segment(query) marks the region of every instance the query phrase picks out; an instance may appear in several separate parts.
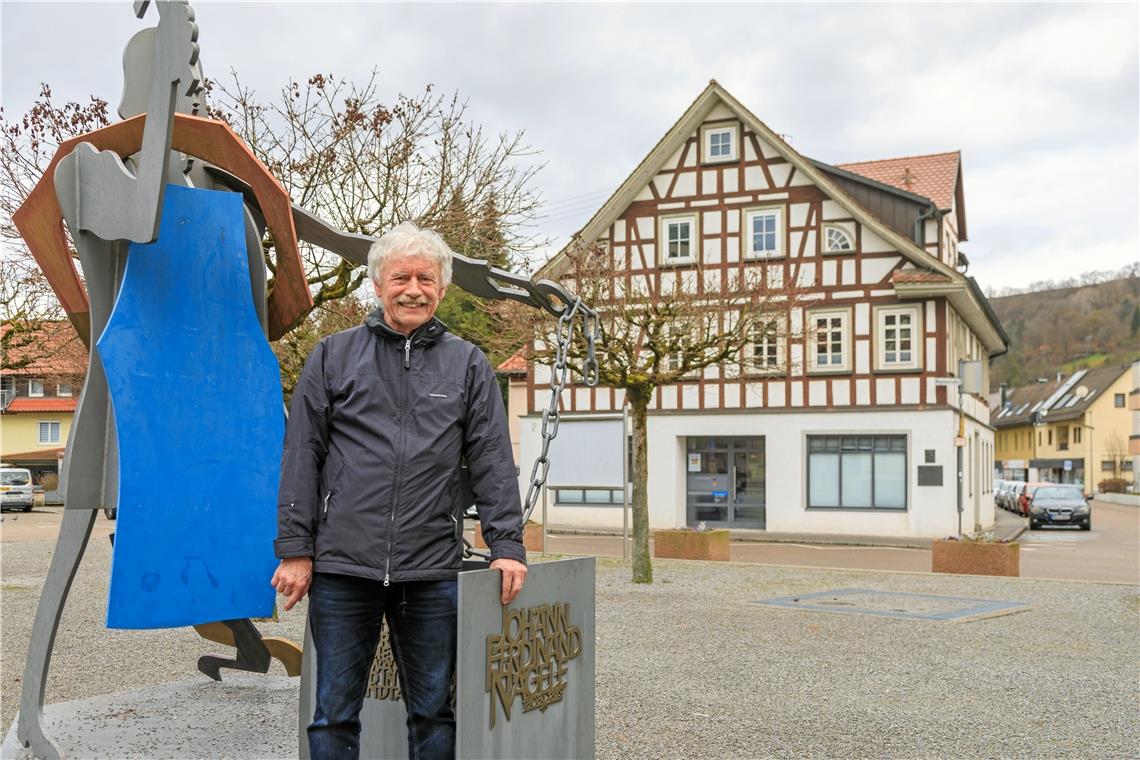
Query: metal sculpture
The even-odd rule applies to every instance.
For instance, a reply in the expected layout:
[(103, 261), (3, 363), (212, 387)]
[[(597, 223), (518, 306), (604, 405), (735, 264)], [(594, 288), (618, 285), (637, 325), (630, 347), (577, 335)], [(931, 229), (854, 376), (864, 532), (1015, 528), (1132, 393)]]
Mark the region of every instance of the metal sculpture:
[[(122, 351), (125, 342), (109, 325), (132, 311), (131, 263), (169, 244), (162, 222), (179, 213), (205, 229), (207, 214), (195, 209), (201, 190), (223, 190), (229, 195), (225, 239), (238, 245), (228, 250), (228, 264), (240, 263), (243, 243), (246, 267), (229, 268), (227, 300), (241, 302), (270, 341), (282, 336), (311, 310), (312, 302), (299, 255), (298, 238), (362, 264), (373, 238), (339, 231), (290, 202), (287, 192), (226, 124), (196, 116), (203, 105), (197, 27), (188, 0), (158, 1), (159, 24), (133, 36), (124, 53), (125, 87), (118, 113), (123, 121), (61, 144), (48, 169), (12, 218), (91, 355), (60, 475), (66, 509), (32, 629), (16, 736), (39, 757), (59, 757), (59, 752), (42, 730), (43, 697), (53, 644), (65, 601), (99, 509), (115, 506), (135, 486), (121, 481), (120, 454), (132, 461), (131, 425), (118, 423), (109, 392), (108, 369), (120, 416), (130, 417), (124, 360), (137, 361), (144, 346)], [(266, 673), (270, 657), (280, 659), (291, 676), (301, 670), (301, 652), (291, 641), (262, 638), (248, 616), (265, 614), (264, 600), (247, 600), (233, 607), (208, 603), (196, 611), (177, 609), (150, 616), (114, 603), (114, 569), (109, 621), (131, 625), (193, 625), (205, 639), (236, 647), (235, 658), (201, 657), (198, 670), (217, 680), (223, 667)], [(594, 313), (553, 282), (528, 280), (457, 254), (453, 282), (477, 296), (518, 300), (560, 317), (559, 344), (569, 340), (574, 322), (581, 319), (591, 350), (598, 331)], [(267, 227), (275, 241), (277, 262), (273, 292), (268, 294), (260, 244)], [(175, 573), (183, 584), (192, 585), (195, 571), (206, 587), (219, 580), (205, 565)], [(121, 512), (120, 544), (132, 545), (130, 523), (146, 510)], [(87, 280), (85, 289), (68, 251), (62, 223), (66, 222)], [(132, 577), (141, 586), (154, 582), (145, 569)], [(135, 15), (142, 19), (150, 2), (134, 2)], [(235, 294), (234, 285), (248, 282), (248, 296)], [(279, 398), (270, 389), (268, 403), (280, 411)], [(161, 532), (161, 521), (148, 528)]]

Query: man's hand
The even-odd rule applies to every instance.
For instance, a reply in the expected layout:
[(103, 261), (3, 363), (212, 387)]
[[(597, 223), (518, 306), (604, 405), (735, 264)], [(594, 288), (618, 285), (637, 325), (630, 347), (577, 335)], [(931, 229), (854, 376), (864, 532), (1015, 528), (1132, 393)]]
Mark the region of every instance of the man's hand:
[(294, 557), (283, 559), (272, 577), (271, 583), (278, 592), (287, 597), (283, 610), (289, 611), (307, 592), (311, 583), (313, 562), (311, 557)]
[(527, 565), (515, 560), (506, 558), (500, 558), (491, 562), (490, 569), (500, 569), (502, 576), (501, 604), (505, 606), (511, 603), (517, 596), (523, 587), (527, 572)]

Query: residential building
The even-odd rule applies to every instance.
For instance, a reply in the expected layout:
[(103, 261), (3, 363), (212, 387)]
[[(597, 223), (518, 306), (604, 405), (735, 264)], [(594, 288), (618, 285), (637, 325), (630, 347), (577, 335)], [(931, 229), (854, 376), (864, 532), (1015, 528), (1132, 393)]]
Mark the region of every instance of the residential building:
[[(959, 247), (967, 233), (961, 154), (956, 152), (835, 166), (804, 157), (714, 80), (575, 237), (580, 244), (601, 244), (620, 262), (632, 291), (657, 292), (662, 278), (676, 277), (700, 294), (718, 290), (732, 277), (760, 271), (797, 285), (805, 294), (789, 311), (789, 328), (771, 353), (776, 360), (762, 372), (740, 372), (743, 361), (707, 369), (701, 377), (656, 389), (647, 419), (650, 527), (721, 526), (784, 532), (937, 537), (957, 533), (959, 519), (956, 467), (960, 396), (950, 388), (960, 360), (983, 362), (1007, 350), (1008, 339), (977, 284), (963, 273), (967, 260)], [(961, 527), (967, 532), (992, 526), (993, 437), (986, 389), (960, 397), (964, 421)], [(590, 452), (606, 446), (625, 402), (621, 389), (578, 386), (566, 390), (561, 400), (564, 421), (575, 433), (551, 444), (551, 459), (587, 460)], [(575, 483), (559, 482), (552, 469), (550, 523), (613, 528), (621, 527), (621, 487), (579, 468)], [(538, 419), (550, 398), (550, 368), (531, 364), (524, 379), (512, 379), (512, 396), (525, 386), (525, 404), (512, 405), (511, 415), (521, 417), (519, 449), (524, 476), (541, 447)], [(557, 272), (558, 256), (543, 271)]]
[(1037, 479), (1037, 474), (1030, 478), (1030, 462), (1036, 458), (1037, 435), (1035, 425), (1036, 416), (1041, 407), (1062, 386), (1062, 380), (1058, 378), (1051, 380), (1042, 380), (1035, 384), (1011, 389), (1001, 388), (1001, 394), (991, 410), (991, 420), (995, 430), (995, 464), (997, 473), (1002, 479), (1026, 482)]
[(1131, 412), (1131, 433), (1129, 439), (1129, 452), (1132, 462), (1133, 482), (1135, 486), (1135, 474), (1140, 471), (1140, 362), (1134, 362), (1131, 368), (1132, 388), (1129, 393), (1129, 408)]
[(1101, 481), (1112, 477), (1134, 482), (1134, 464), (1129, 448), (1133, 412), (1128, 407), (1128, 397), (1138, 362), (1132, 365), (1113, 365), (1077, 371), (1068, 376), (1011, 391), (1004, 406), (991, 411), (1003, 473), (1012, 479), (1081, 484), (1087, 493), (1094, 493)]
[(68, 322), (45, 322), (32, 334), (10, 340), (5, 362), (6, 368), (0, 374), (0, 458), (4, 463), (25, 467), (32, 471), (34, 482), (41, 483), (46, 475), (57, 475), (86, 373), (87, 351)]

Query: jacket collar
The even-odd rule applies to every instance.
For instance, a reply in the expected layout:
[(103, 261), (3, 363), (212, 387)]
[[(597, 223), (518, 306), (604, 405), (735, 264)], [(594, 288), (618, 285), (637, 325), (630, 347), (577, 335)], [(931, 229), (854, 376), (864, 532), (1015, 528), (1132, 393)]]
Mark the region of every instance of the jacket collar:
[(446, 324), (434, 316), (426, 323), (417, 328), (408, 337), (389, 326), (384, 319), (382, 307), (375, 310), (365, 318), (364, 325), (374, 334), (383, 338), (402, 341), (409, 339), (418, 344), (432, 344), (449, 330)]

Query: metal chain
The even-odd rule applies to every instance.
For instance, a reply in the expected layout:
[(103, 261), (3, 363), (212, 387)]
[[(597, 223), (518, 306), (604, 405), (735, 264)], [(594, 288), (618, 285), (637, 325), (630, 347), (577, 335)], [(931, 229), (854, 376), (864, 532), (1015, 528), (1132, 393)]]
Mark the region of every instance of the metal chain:
[[(599, 367), (596, 356), (596, 344), (601, 330), (597, 312), (584, 305), (580, 297), (576, 297), (571, 306), (563, 310), (559, 317), (556, 332), (556, 347), (552, 370), (550, 401), (543, 413), (541, 432), (542, 448), (533, 465), (527, 495), (523, 505), (523, 525), (530, 519), (547, 478), (550, 465), (549, 446), (557, 434), (560, 421), (559, 400), (569, 378), (568, 353), (574, 337), (576, 318), (581, 317), (583, 335), (587, 343), (586, 358), (583, 365), (584, 382), (589, 386), (595, 386), (599, 380)], [(465, 557), (477, 556), (489, 560), (490, 554), (475, 551), (464, 537)]]

